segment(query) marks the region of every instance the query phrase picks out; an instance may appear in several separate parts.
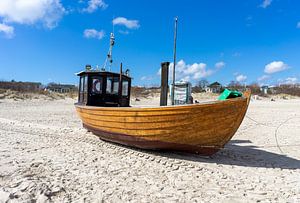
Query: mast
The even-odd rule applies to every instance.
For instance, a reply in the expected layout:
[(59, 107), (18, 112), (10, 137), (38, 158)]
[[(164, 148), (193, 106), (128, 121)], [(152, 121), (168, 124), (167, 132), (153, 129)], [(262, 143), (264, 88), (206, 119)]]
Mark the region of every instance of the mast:
[(177, 27), (178, 17), (176, 17), (175, 20), (174, 36), (174, 54), (173, 69), (173, 75), (172, 80), (173, 78), (172, 85), (172, 90), (171, 88), (172, 92), (172, 96), (171, 101), (172, 99), (172, 105), (175, 105), (174, 97), (175, 95), (174, 96), (175, 90), (175, 74), (176, 58), (176, 49), (177, 33)]
[(108, 57), (110, 64), (109, 72), (110, 70), (111, 72), (112, 62), (113, 62), (112, 55), (112, 49), (114, 45), (115, 41), (114, 33), (111, 33), (110, 36), (110, 46), (109, 50)]
[(112, 55), (112, 49), (115, 43), (115, 39), (113, 31), (111, 34), (110, 32), (110, 47), (108, 52), (107, 57), (105, 61), (104, 68), (105, 70), (107, 63), (108, 60), (109, 62), (109, 71), (111, 71), (112, 63), (113, 62)]

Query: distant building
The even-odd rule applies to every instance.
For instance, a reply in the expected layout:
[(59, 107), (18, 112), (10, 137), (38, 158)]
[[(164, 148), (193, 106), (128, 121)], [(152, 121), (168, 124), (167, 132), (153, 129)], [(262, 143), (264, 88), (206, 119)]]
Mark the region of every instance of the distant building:
[(205, 86), (205, 91), (211, 93), (220, 93), (222, 88), (222, 86), (219, 82), (216, 82), (212, 83), (206, 87)]
[(47, 85), (46, 90), (53, 92), (63, 93), (74, 92), (78, 91), (77, 87), (75, 85), (63, 84), (61, 84), (51, 83)]
[(263, 94), (268, 94), (269, 86), (265, 85), (263, 87), (262, 85), (260, 89), (262, 93), (263, 91)]
[(269, 86), (268, 92), (270, 92), (272, 94), (276, 94), (277, 92), (276, 88), (278, 88), (276, 86), (272, 85), (273, 86)]
[(40, 90), (42, 85), (41, 83), (33, 82), (17, 82), (12, 80), (11, 82), (4, 81), (0, 81), (0, 88), (3, 89), (8, 89), (18, 91), (22, 91), (33, 92), (38, 91)]

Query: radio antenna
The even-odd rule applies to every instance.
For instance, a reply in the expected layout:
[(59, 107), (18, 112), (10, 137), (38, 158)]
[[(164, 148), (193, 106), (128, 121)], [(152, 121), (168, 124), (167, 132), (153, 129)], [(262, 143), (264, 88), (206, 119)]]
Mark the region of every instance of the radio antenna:
[[(108, 60), (109, 62), (109, 71), (111, 72), (112, 65), (113, 61), (112, 56), (112, 49), (115, 43), (114, 30), (114, 24), (112, 20), (112, 22), (113, 28), (111, 33), (110, 34), (110, 45), (108, 53), (103, 67), (105, 71)], [(114, 17), (113, 18), (114, 20)]]
[(106, 69), (107, 62), (109, 61), (109, 71), (111, 71), (112, 63), (113, 63), (112, 54), (112, 49), (115, 43), (115, 39), (113, 31), (111, 34), (110, 32), (110, 45), (108, 53), (105, 61), (104, 66), (103, 68)]
[(172, 90), (171, 95), (172, 95), (171, 99), (172, 101), (172, 105), (175, 105), (174, 97), (175, 95), (174, 96), (175, 90), (175, 74), (176, 58), (176, 49), (177, 33), (177, 27), (178, 17), (176, 17), (175, 20), (174, 35), (174, 54), (173, 69), (173, 73), (172, 77), (173, 75), (172, 80), (173, 78), (172, 85)]

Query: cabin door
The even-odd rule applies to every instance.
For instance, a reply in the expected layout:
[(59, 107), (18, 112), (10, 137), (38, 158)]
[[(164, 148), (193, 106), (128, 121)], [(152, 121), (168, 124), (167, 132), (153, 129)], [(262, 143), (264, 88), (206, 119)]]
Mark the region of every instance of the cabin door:
[(88, 77), (86, 76), (82, 76), (81, 78), (80, 76), (80, 81), (79, 96), (78, 102), (82, 104), (86, 104), (85, 105), (87, 104), (88, 88), (87, 90), (88, 86)]
[(90, 82), (91, 82), (89, 85), (90, 89), (89, 94), (88, 105), (97, 106), (103, 106), (103, 78), (99, 76), (93, 76), (90, 78)]
[(84, 88), (83, 95), (83, 103), (86, 104), (87, 104), (88, 90), (88, 76), (85, 76), (84, 79), (84, 83), (83, 87), (84, 85), (83, 90)]

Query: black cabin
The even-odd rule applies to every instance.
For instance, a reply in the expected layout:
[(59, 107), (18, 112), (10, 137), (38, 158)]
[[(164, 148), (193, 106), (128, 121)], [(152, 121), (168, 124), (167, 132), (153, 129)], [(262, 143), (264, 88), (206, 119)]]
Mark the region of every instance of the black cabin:
[(82, 105), (94, 106), (115, 107), (129, 107), (130, 103), (130, 98), (131, 78), (127, 75), (116, 73), (103, 71), (93, 70), (87, 70), (81, 72), (77, 74), (80, 78), (79, 83), (79, 88), (78, 103)]

